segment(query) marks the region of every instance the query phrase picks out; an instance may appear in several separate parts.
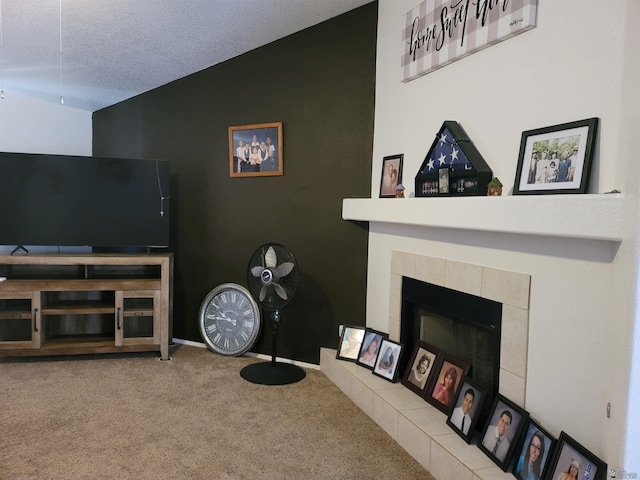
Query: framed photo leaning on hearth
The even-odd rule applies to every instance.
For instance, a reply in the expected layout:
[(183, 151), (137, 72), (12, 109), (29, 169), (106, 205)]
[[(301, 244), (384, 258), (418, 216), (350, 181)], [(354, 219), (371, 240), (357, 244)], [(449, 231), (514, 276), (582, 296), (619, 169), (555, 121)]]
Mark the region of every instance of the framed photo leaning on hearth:
[(562, 431), (559, 437), (553, 457), (550, 461), (549, 470), (550, 474), (547, 478), (551, 480), (570, 480), (574, 479), (605, 480), (607, 477), (606, 473), (607, 467), (606, 463), (589, 451), (566, 433)]
[(396, 186), (402, 183), (402, 176), (403, 154), (395, 154), (397, 155), (386, 156), (383, 158), (381, 174), (380, 190), (379, 197), (382, 198), (389, 198), (396, 197)]
[(486, 389), (481, 387), (468, 377), (464, 376), (459, 386), (453, 406), (446, 423), (469, 444), (470, 442), (486, 397)]
[(546, 477), (548, 462), (552, 455), (556, 439), (533, 419), (530, 417), (521, 437), (522, 440), (516, 449), (515, 461), (512, 473), (519, 480), (541, 480)]
[(231, 177), (282, 176), (283, 172), (283, 135), (281, 122), (228, 127), (229, 145), (229, 168)]
[(382, 340), (373, 371), (374, 374), (394, 383), (397, 381), (398, 377), (399, 362), (402, 354), (403, 346), (402, 344), (392, 341), (387, 338), (382, 339)]
[(365, 327), (349, 326), (344, 326), (340, 339), (340, 341), (336, 356), (337, 359), (351, 361), (356, 361), (365, 333)]
[(443, 352), (440, 356), (439, 361), (435, 368), (435, 372), (431, 376), (429, 385), (425, 392), (425, 400), (429, 403), (437, 408), (445, 414), (449, 414), (453, 404), (457, 390), (464, 376), (468, 374), (469, 364)]
[(530, 194), (587, 193), (599, 119), (595, 118), (586, 119), (523, 132), (521, 142), (513, 194)]
[(434, 367), (437, 363), (438, 357), (440, 350), (421, 340), (415, 344), (415, 345), (404, 375), (401, 382), (406, 387), (423, 398), (428, 385), (429, 375), (434, 371)]
[(527, 422), (529, 416), (527, 412), (505, 397), (500, 394), (497, 394), (481, 437), (482, 441), (477, 446), (490, 457), (502, 470), (506, 471), (519, 440), (520, 435)]
[(356, 363), (368, 369), (373, 370), (377, 356), (381, 346), (382, 341), (384, 338), (388, 338), (388, 334), (369, 328), (367, 328), (365, 332), (363, 341), (358, 355), (356, 361)]

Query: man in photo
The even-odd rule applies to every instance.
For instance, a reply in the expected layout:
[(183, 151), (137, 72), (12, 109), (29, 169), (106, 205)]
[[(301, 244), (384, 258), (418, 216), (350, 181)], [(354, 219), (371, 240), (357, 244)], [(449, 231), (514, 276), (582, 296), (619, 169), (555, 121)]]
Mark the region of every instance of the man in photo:
[(472, 419), (469, 414), (473, 405), (475, 397), (475, 392), (472, 388), (468, 388), (464, 393), (461, 405), (455, 408), (452, 412), (450, 422), (466, 435), (468, 434)]
[(497, 425), (490, 425), (487, 429), (482, 444), (495, 457), (502, 462), (505, 460), (506, 455), (509, 450), (510, 444), (506, 434), (511, 424), (513, 417), (512, 413), (508, 410), (504, 410), (500, 416)]

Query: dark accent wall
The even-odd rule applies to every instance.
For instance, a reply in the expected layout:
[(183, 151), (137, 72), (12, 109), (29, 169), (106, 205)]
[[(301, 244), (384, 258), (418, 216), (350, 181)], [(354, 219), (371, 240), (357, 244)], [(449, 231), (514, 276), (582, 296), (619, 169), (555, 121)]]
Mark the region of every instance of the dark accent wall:
[[(171, 163), (171, 249), (175, 254), (173, 337), (199, 341), (198, 314), (202, 300), (214, 286), (228, 281), (246, 286), (247, 265), (255, 249), (267, 242), (280, 242), (291, 249), (299, 263), (300, 281), (294, 301), (281, 312), (282, 321), (278, 338), (278, 356), (318, 364), (320, 346), (338, 347), (338, 324), (365, 325), (368, 227), (341, 219), (342, 198), (370, 196), (370, 188), (374, 114), (377, 1), (340, 16), (144, 94), (99, 111), (93, 114), (93, 155), (168, 159)], [(229, 178), (228, 127), (282, 121), (284, 175), (273, 177)], [(270, 312), (263, 311), (264, 327), (252, 351), (271, 355), (272, 334)]]

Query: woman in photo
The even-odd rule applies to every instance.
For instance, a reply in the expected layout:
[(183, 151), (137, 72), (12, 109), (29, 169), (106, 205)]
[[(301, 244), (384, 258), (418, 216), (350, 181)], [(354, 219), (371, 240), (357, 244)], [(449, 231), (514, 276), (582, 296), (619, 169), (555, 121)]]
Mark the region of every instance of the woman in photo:
[(359, 362), (360, 362), (373, 368), (377, 355), (379, 346), (378, 341), (375, 334), (368, 334), (365, 340), (365, 344), (362, 353), (359, 358)]
[(361, 344), (363, 335), (364, 335), (364, 330), (362, 330), (347, 328), (344, 335), (340, 350), (340, 355), (345, 358), (354, 359), (357, 357)]
[(577, 459), (573, 459), (571, 463), (567, 472), (563, 472), (558, 476), (557, 480), (577, 480), (579, 473), (579, 463)]
[(379, 361), (378, 366), (379, 369), (386, 372), (391, 373), (393, 369), (395, 357), (394, 356), (392, 347), (388, 346), (385, 350)]
[(426, 381), (428, 376), (430, 363), (431, 363), (431, 359), (430, 354), (424, 353), (419, 359), (412, 369), (408, 379), (410, 382), (417, 386), (421, 389), (424, 389)]
[(532, 436), (527, 447), (525, 454), (520, 456), (516, 471), (523, 480), (540, 480), (542, 467), (541, 465), (545, 452), (545, 443), (544, 436), (540, 431), (536, 431)]
[(445, 372), (442, 382), (438, 383), (434, 389), (432, 397), (448, 407), (451, 403), (453, 401), (457, 379), (457, 370), (451, 365)]

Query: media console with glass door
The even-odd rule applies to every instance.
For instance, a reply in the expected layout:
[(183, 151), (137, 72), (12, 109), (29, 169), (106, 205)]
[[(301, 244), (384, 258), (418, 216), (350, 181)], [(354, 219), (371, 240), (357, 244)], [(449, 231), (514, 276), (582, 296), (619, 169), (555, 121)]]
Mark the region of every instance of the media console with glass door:
[(167, 360), (171, 325), (172, 301), (173, 257), (171, 253), (142, 255), (100, 254), (42, 254), (16, 255), (0, 254), (0, 276), (7, 278), (0, 282), (0, 356), (30, 356), (155, 351), (159, 351), (161, 359)]

